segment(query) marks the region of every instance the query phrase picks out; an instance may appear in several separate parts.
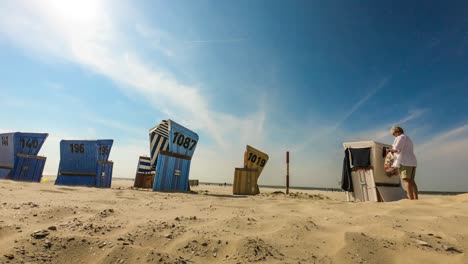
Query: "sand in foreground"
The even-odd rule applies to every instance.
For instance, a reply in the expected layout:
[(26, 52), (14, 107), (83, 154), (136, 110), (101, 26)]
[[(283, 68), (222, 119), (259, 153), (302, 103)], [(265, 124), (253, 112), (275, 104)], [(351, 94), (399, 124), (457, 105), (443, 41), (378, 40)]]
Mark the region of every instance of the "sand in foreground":
[(391, 203), (348, 203), (343, 200), (345, 194), (310, 191), (294, 196), (271, 193), (278, 190), (262, 189), (262, 196), (232, 196), (230, 187), (201, 186), (194, 189), (198, 194), (162, 193), (131, 189), (132, 181), (115, 181), (112, 189), (101, 189), (78, 187), (55, 186), (51, 183), (39, 184), (0, 180), (0, 263), (34, 263), (38, 262), (61, 263), (247, 263), (253, 262), (276, 263), (468, 263), (466, 252), (468, 248), (468, 195), (448, 196), (423, 196), (420, 201), (414, 202), (405, 200)]

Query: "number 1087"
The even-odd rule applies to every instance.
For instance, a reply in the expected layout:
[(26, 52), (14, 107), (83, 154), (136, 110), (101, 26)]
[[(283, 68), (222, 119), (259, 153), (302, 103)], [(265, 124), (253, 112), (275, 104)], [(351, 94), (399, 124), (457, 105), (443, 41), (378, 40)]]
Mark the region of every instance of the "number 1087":
[(178, 132), (175, 132), (173, 138), (173, 143), (183, 147), (186, 149), (190, 150), (190, 151), (194, 149), (197, 143), (197, 141)]

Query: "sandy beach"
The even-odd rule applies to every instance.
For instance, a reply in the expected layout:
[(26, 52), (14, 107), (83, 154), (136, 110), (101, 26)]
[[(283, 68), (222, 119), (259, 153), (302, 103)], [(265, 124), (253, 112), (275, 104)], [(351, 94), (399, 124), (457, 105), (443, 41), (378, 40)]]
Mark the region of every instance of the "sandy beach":
[(344, 201), (344, 194), (337, 192), (301, 191), (295, 190), (289, 195), (275, 193), (274, 189), (261, 189), (262, 194), (257, 196), (233, 196), (231, 187), (211, 186), (203, 185), (193, 188), (193, 193), (160, 193), (131, 188), (133, 182), (128, 180), (114, 180), (112, 189), (56, 186), (51, 178), (47, 183), (28, 183), (0, 180), (0, 263), (188, 263), (249, 263), (253, 262), (274, 263), (468, 263), (466, 253), (468, 246), (468, 195), (448, 196), (422, 196), (418, 202), (405, 200), (388, 203), (351, 203)]

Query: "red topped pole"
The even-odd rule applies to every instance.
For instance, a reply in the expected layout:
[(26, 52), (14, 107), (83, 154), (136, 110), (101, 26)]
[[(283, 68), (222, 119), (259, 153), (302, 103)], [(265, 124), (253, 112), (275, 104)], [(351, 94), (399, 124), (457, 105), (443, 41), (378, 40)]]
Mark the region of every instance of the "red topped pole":
[(289, 194), (289, 151), (287, 151), (286, 154), (286, 162), (287, 166), (286, 181), (286, 194)]

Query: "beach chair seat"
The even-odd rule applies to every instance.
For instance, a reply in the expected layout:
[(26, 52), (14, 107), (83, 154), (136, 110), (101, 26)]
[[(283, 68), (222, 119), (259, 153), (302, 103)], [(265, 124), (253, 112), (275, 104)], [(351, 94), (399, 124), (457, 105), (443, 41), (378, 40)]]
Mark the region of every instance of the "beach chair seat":
[(400, 178), (398, 174), (391, 174), (387, 173), (388, 163), (386, 168), (385, 161), (386, 156), (382, 155), (384, 148), (390, 148), (391, 146), (382, 143), (371, 141), (362, 141), (358, 142), (349, 142), (343, 143), (344, 150), (359, 150), (354, 153), (365, 152), (360, 150), (366, 150), (368, 157), (361, 159), (364, 157), (359, 157), (360, 160), (366, 160), (366, 163), (362, 165), (355, 160), (353, 162), (353, 155), (351, 155), (348, 166), (355, 165), (351, 170), (350, 177), (352, 184), (352, 191), (346, 192), (348, 201), (365, 201), (382, 202), (399, 200), (406, 198), (405, 193), (402, 187)]
[(153, 187), (155, 172), (151, 167), (151, 161), (150, 157), (142, 156), (140, 156), (138, 162), (136, 174), (134, 183), (134, 187), (139, 188), (146, 188), (148, 189)]
[(259, 194), (259, 190), (257, 180), (258, 182), (258, 175), (259, 173), (257, 169), (243, 168), (235, 168), (234, 178), (233, 185), (233, 194), (240, 195), (254, 195)]
[(46, 160), (46, 157), (18, 153), (15, 161), (15, 165), (12, 171), (11, 179), (18, 181), (33, 182), (37, 182), (37, 183), (41, 182), (43, 172)]

